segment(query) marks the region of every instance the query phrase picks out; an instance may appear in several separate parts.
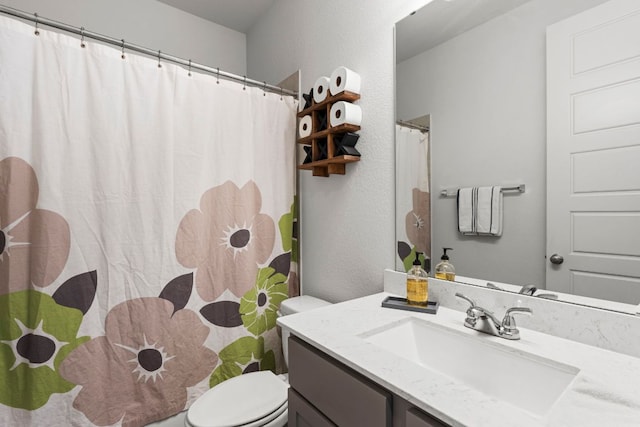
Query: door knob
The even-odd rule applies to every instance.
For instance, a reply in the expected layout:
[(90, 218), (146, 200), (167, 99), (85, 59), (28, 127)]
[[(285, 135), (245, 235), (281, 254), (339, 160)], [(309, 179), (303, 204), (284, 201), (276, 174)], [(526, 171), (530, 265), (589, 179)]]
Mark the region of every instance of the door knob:
[(561, 255), (555, 254), (554, 254), (550, 257), (550, 261), (553, 265), (554, 264), (558, 265), (563, 263), (564, 259)]

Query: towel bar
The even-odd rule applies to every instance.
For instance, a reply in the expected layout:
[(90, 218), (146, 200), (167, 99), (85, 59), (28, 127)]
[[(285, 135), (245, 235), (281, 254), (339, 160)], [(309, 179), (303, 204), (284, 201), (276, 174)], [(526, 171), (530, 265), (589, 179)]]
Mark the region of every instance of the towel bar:
[[(517, 186), (506, 187), (502, 187), (502, 192), (509, 191), (516, 191), (521, 193), (525, 192), (525, 184), (521, 184)], [(443, 197), (453, 197), (457, 196), (457, 193), (458, 189), (456, 188), (457, 189), (441, 190), (440, 195)]]

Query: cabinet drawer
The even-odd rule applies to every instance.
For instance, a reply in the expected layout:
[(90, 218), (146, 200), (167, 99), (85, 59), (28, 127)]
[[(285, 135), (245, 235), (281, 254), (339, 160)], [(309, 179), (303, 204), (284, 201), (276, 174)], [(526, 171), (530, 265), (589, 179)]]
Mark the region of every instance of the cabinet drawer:
[(449, 427), (443, 423), (439, 420), (415, 408), (407, 410), (406, 417), (406, 427)]
[(336, 427), (335, 425), (319, 412), (302, 397), (291, 388), (289, 388), (288, 397), (288, 427)]
[(289, 339), (289, 373), (290, 385), (307, 400), (334, 423), (341, 427), (391, 427), (391, 413), (392, 398), (390, 393), (339, 362), (326, 355), (292, 335)]

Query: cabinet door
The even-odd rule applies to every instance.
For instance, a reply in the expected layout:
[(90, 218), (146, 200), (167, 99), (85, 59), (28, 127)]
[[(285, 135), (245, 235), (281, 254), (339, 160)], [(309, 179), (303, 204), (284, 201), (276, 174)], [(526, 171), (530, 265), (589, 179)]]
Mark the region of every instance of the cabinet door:
[(342, 427), (390, 427), (392, 420), (392, 398), (389, 392), (351, 369), (292, 335), (289, 339), (289, 381), (291, 386), (329, 419), (336, 424)]
[(335, 425), (319, 412), (303, 398), (290, 387), (288, 395), (288, 427), (336, 427)]
[(406, 416), (406, 427), (447, 427), (447, 425), (427, 414), (415, 408), (412, 408), (407, 411)]

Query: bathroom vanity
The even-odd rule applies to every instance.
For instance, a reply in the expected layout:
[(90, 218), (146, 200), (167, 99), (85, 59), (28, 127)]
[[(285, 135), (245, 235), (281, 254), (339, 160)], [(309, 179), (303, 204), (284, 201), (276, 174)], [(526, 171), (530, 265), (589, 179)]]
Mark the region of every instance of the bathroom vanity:
[(640, 421), (640, 358), (607, 350), (521, 327), (521, 339), (511, 341), (463, 327), (465, 312), (441, 306), (435, 316), (380, 307), (382, 300), (392, 294), (384, 292), (307, 312), (281, 318), (277, 321), (292, 330), (289, 348), (290, 389), (289, 402), (289, 425), (294, 426), (494, 426), (637, 426)]
[(290, 380), (289, 399), (289, 425), (293, 427), (304, 426), (350, 426), (365, 425), (371, 427), (405, 426), (420, 427), (442, 427), (446, 425), (413, 406), (403, 399), (296, 337), (289, 337)]

